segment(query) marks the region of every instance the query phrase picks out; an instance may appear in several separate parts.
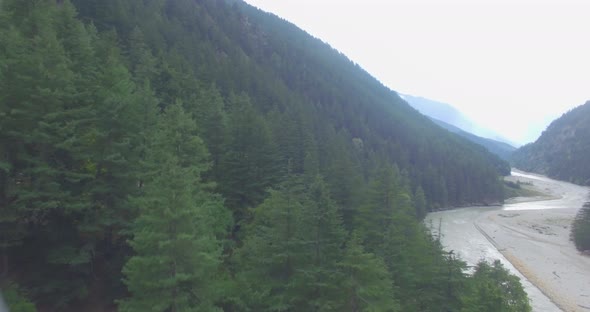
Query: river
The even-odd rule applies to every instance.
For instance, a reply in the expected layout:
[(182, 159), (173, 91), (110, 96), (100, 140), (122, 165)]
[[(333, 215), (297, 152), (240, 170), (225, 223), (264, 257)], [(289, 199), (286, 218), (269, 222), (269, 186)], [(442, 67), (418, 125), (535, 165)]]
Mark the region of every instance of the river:
[(549, 195), (544, 197), (512, 199), (502, 206), (488, 207), (470, 207), (431, 213), (427, 216), (425, 222), (435, 236), (440, 230), (441, 242), (447, 251), (453, 251), (471, 266), (484, 259), (490, 262), (496, 259), (500, 260), (506, 268), (519, 277), (530, 299), (534, 311), (590, 311), (590, 257), (580, 255), (569, 240), (569, 226), (578, 209), (582, 207), (588, 196), (588, 188), (514, 170), (511, 179), (533, 184), (535, 188)]

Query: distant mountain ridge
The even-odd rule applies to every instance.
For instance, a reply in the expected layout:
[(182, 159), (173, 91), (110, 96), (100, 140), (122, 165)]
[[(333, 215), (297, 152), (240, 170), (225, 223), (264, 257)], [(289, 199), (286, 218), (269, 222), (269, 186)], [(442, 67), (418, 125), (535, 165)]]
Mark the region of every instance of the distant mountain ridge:
[[(449, 104), (432, 100), (426, 98), (403, 94), (399, 95), (410, 104), (414, 108), (434, 121), (438, 125), (475, 143), (483, 146), (489, 151), (497, 155), (506, 160), (509, 160), (511, 154), (516, 148), (510, 144), (502, 140), (489, 138), (478, 135), (485, 131), (472, 122), (458, 110)], [(494, 138), (499, 136), (491, 133), (490, 133)]]
[(554, 178), (584, 185), (590, 185), (590, 100), (584, 104), (571, 110), (552, 122), (542, 134), (536, 142), (525, 145), (516, 151), (512, 157), (512, 164), (519, 169), (544, 174)]
[(469, 132), (463, 130), (457, 127), (443, 121), (433, 118), (431, 118), (436, 124), (446, 129), (451, 132), (459, 135), (477, 144), (481, 145), (491, 152), (506, 160), (510, 159), (511, 155), (517, 148), (507, 143), (491, 139), (478, 136)]
[(470, 120), (459, 111), (451, 105), (446, 103), (440, 102), (422, 97), (404, 94), (399, 94), (403, 99), (407, 101), (410, 105), (423, 114), (432, 118), (439, 120), (468, 132), (473, 132), (476, 127)]

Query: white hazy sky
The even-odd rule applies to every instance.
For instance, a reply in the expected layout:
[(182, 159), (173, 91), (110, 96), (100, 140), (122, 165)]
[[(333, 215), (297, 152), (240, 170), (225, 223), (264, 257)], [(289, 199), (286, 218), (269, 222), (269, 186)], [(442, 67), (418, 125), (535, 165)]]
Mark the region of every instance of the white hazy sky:
[(590, 1), (584, 0), (332, 0), (245, 0), (251, 4), (288, 20), (342, 52), (392, 89), (402, 93), (416, 95), (451, 104), (479, 125), (492, 130), (517, 143), (533, 142), (551, 121), (570, 109), (590, 100)]

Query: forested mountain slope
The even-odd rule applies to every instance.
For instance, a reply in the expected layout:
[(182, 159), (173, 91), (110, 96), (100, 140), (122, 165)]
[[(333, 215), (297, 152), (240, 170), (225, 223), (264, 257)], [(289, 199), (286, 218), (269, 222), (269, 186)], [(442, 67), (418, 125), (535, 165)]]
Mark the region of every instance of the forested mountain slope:
[(553, 178), (584, 185), (590, 185), (590, 101), (585, 104), (571, 110), (552, 122), (536, 142), (525, 145), (516, 151), (512, 157), (513, 164), (520, 169), (543, 174)]
[[(116, 27), (121, 38), (129, 38), (135, 30), (140, 31), (147, 45), (157, 54), (170, 55), (169, 61), (181, 64), (169, 64), (170, 70), (185, 71), (178, 74), (216, 85), (225, 98), (231, 93), (247, 94), (254, 107), (270, 123), (281, 128), (270, 131), (290, 137), (291, 144), (281, 156), (285, 159), (291, 159), (295, 172), (300, 172), (309, 147), (303, 145), (301, 136), (312, 136), (314, 143), (320, 146), (318, 153), (320, 165), (324, 168), (351, 161), (362, 171), (356, 174), (367, 175), (369, 168), (379, 161), (394, 163), (402, 170), (406, 171), (414, 187), (422, 185), (430, 204), (442, 206), (500, 198), (494, 173), (507, 173), (507, 165), (456, 136), (441, 133), (437, 127), (417, 113), (398, 96), (344, 56), (321, 41), (313, 38), (293, 25), (239, 1), (202, 1), (197, 4), (191, 0), (137, 2), (111, 0), (107, 1), (75, 1), (84, 19), (95, 20), (98, 27), (105, 23)], [(330, 146), (340, 139), (346, 148), (363, 146), (352, 159), (338, 159), (327, 157)], [(183, 94), (174, 94), (168, 89), (167, 97), (187, 96)], [(300, 133), (293, 137), (290, 127), (296, 128)], [(283, 145), (289, 140), (276, 140)], [(495, 171), (494, 166), (503, 168)], [(352, 144), (353, 139), (360, 144)]]
[(484, 147), (489, 151), (497, 155), (501, 158), (507, 161), (510, 159), (511, 155), (516, 149), (516, 148), (506, 143), (482, 137), (472, 134), (452, 125), (440, 120), (435, 119), (431, 119), (438, 125), (448, 130), (453, 133), (457, 134), (467, 139), (472, 142), (480, 145)]
[[(464, 275), (462, 262), (444, 251), (419, 222), (428, 210), (467, 203), (500, 201), (503, 195), (498, 175), (510, 172), (507, 164), (477, 145), (442, 130), (337, 51), (286, 22), (238, 1), (194, 0), (3, 0), (0, 4), (0, 284), (13, 302), (33, 301), (42, 311), (183, 311), (187, 310), (210, 311), (480, 311), (492, 300), (507, 311), (526, 311), (526, 295), (493, 285), (518, 284), (500, 268), (481, 266), (481, 274), (472, 279)], [(480, 289), (491, 289), (500, 297), (485, 297)]]

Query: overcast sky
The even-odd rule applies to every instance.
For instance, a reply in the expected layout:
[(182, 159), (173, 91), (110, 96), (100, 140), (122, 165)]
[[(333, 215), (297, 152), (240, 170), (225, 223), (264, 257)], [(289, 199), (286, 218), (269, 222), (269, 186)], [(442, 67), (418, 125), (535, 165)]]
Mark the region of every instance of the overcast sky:
[(401, 93), (416, 95), (451, 104), (479, 125), (492, 130), (517, 143), (533, 142), (551, 121), (570, 109), (590, 100), (590, 0), (357, 0), (245, 0), (251, 4), (288, 20), (342, 52), (392, 89)]

